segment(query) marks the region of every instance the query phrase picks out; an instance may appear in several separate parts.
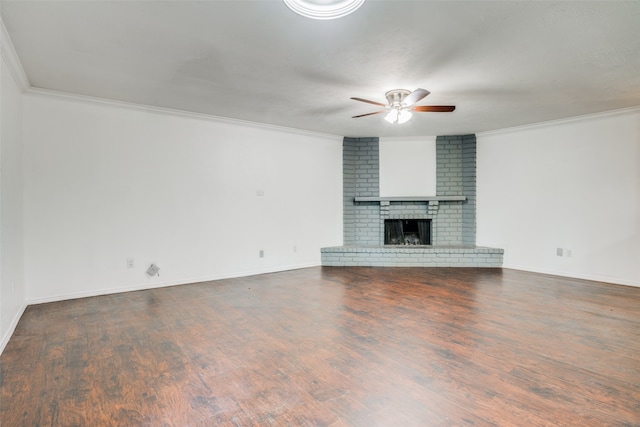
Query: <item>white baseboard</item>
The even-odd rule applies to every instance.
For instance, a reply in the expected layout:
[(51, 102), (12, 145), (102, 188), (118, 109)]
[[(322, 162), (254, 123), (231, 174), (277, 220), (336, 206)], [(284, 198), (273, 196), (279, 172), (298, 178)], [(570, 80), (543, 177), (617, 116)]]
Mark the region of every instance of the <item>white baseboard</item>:
[(606, 283), (636, 287), (640, 287), (640, 282), (605, 276), (594, 275), (575, 273), (555, 270), (547, 269), (543, 269), (526, 266), (503, 263), (503, 268), (518, 270), (551, 275), (573, 278)]
[(120, 287), (94, 290), (64, 294), (61, 294), (29, 299), (26, 301), (26, 305), (32, 305), (73, 299), (127, 292), (188, 284), (225, 279), (271, 273), (313, 267), (320, 266), (320, 263), (310, 263), (306, 264), (301, 264), (240, 271), (217, 275), (187, 278), (178, 280), (131, 285)]
[(1, 355), (13, 334), (28, 304), (24, 302), (12, 320), (9, 327), (5, 333), (2, 337), (2, 341), (0, 343), (0, 353)]
[(286, 266), (282, 266), (263, 269), (248, 270), (211, 276), (195, 277), (182, 280), (149, 283), (112, 288), (65, 294), (54, 295), (45, 297), (28, 299), (22, 305), (14, 317), (8, 329), (2, 337), (0, 344), (0, 355), (11, 338), (27, 306), (32, 305), (88, 297), (118, 293), (172, 286), (241, 277), (307, 268), (320, 266), (319, 262)]

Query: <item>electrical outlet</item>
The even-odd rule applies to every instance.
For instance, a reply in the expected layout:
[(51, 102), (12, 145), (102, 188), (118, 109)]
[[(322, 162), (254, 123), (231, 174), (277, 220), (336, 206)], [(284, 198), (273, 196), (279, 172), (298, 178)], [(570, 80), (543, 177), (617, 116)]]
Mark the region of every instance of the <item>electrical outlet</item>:
[(126, 262), (127, 268), (134, 268), (134, 259), (132, 258), (127, 258)]
[(572, 257), (572, 250), (570, 249), (565, 249), (565, 251), (564, 252), (566, 257)]
[(158, 275), (159, 277), (159, 268), (155, 263), (151, 263), (146, 272), (147, 275), (151, 277)]
[(563, 255), (563, 249), (561, 248), (557, 248), (557, 253), (556, 251), (557, 256), (562, 257)]
[(264, 257), (264, 250), (260, 250), (259, 253), (259, 257), (262, 258)]
[(293, 251), (294, 253), (297, 252), (297, 247), (295, 244), (293, 247)]

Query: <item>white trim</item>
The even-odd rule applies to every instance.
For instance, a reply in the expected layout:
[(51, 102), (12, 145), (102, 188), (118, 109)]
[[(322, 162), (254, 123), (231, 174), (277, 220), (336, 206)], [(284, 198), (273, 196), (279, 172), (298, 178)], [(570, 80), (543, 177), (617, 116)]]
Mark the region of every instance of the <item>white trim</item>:
[[(126, 286), (122, 287), (65, 294), (39, 298), (28, 299), (14, 319), (11, 326), (2, 341), (2, 350), (13, 333), (18, 322), (27, 306), (31, 305), (75, 299), (119, 293), (184, 285), (235, 278), (280, 272), (322, 266), (318, 263), (308, 263), (274, 268), (250, 270), (211, 276), (197, 277), (185, 280), (160, 282)], [(602, 276), (571, 274), (554, 270), (544, 269), (539, 269), (517, 265), (503, 264), (502, 268), (557, 276), (565, 278), (572, 278), (625, 286), (640, 287), (640, 282), (635, 282)]]
[(338, 135), (316, 132), (293, 128), (249, 121), (186, 111), (162, 107), (152, 106), (83, 95), (74, 94), (65, 92), (31, 87), (25, 90), (25, 93), (29, 95), (66, 99), (74, 101), (115, 107), (141, 111), (157, 114), (208, 121), (224, 123), (275, 131), (286, 132), (296, 134), (342, 141), (343, 137)]
[(334, 140), (337, 139), (342, 140), (344, 136), (332, 134), (316, 132), (293, 128), (224, 117), (169, 108), (152, 106), (70, 93), (32, 87), (22, 65), (3, 21), (0, 16), (0, 54), (5, 61), (16, 83), (24, 93), (30, 94), (69, 99), (82, 102), (114, 106), (159, 114), (232, 124), (285, 132)]
[(27, 307), (27, 303), (23, 303), (21, 307), (16, 314), (12, 320), (12, 321), (0, 342), (0, 355), (1, 355), (13, 334), (18, 324), (18, 323)]
[(627, 114), (631, 114), (640, 112), (640, 106), (635, 106), (626, 108), (595, 113), (548, 121), (500, 129), (476, 133), (476, 137), (490, 136), (522, 131), (570, 123), (607, 117)]
[(396, 136), (390, 137), (379, 137), (379, 141), (397, 142), (416, 141), (421, 142), (425, 141), (436, 142), (437, 136), (425, 135), (423, 136), (414, 136), (400, 137)]
[(551, 275), (567, 278), (572, 278), (605, 283), (609, 284), (620, 285), (635, 287), (640, 287), (640, 282), (621, 279), (607, 276), (603, 276), (583, 274), (547, 269), (534, 268), (526, 266), (503, 263), (503, 268)]
[(249, 270), (211, 276), (197, 277), (181, 280), (149, 283), (97, 290), (56, 295), (46, 297), (27, 299), (26, 304), (30, 305), (61, 301), (82, 298), (135, 291), (150, 289), (161, 288), (172, 286), (185, 285), (211, 281), (273, 273), (320, 266), (320, 263), (309, 263), (307, 264), (302, 264), (261, 269)]
[(28, 78), (23, 68), (20, 60), (16, 52), (13, 44), (1, 17), (0, 18), (0, 53), (16, 83), (20, 88), (23, 91), (27, 90), (30, 86)]

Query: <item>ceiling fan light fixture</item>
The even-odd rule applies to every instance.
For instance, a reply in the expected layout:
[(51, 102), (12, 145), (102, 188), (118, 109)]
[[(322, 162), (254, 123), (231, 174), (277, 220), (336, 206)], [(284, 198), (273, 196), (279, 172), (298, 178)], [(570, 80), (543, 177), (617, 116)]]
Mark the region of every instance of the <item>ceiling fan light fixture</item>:
[(401, 109), (398, 115), (397, 122), (398, 124), (402, 124), (408, 121), (412, 118), (412, 114), (409, 110)]
[(335, 19), (343, 17), (352, 13), (362, 6), (365, 0), (283, 0), (286, 5), (293, 11), (305, 17), (314, 19), (323, 20)]
[(412, 117), (412, 112), (452, 112), (457, 108), (452, 105), (428, 105), (416, 106), (415, 104), (430, 94), (430, 92), (421, 88), (412, 91), (401, 89), (396, 89), (386, 92), (387, 105), (379, 102), (356, 97), (350, 99), (383, 107), (384, 110), (354, 116), (351, 118), (359, 118), (387, 112), (385, 120), (392, 124), (402, 124), (408, 122)]
[(402, 124), (408, 122), (412, 117), (412, 113), (404, 108), (398, 107), (393, 107), (385, 117), (386, 121), (392, 124)]
[(397, 122), (398, 120), (399, 113), (397, 109), (393, 107), (385, 117), (385, 120), (390, 123), (392, 124)]

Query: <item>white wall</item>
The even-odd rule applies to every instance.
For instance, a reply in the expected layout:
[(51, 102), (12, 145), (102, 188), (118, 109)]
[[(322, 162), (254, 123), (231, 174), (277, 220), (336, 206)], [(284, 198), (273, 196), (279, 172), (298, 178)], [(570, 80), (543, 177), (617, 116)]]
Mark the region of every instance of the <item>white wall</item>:
[(0, 68), (0, 229), (0, 352), (4, 349), (25, 307), (25, 285), (23, 271), (23, 250), (22, 187), (22, 93), (13, 76), (5, 59), (8, 50), (12, 46), (5, 44), (9, 39), (3, 36), (1, 40), (2, 58)]
[(385, 197), (408, 196), (436, 196), (436, 137), (432, 136), (423, 137), (388, 137), (379, 139), (379, 174), (380, 196)]
[[(478, 147), (477, 244), (505, 248), (504, 263), (505, 267), (640, 286), (640, 110), (636, 109), (529, 127), (477, 135)], [(564, 249), (562, 258), (556, 255), (557, 248)], [(569, 249), (572, 256), (566, 256)]]
[[(24, 122), (24, 204), (26, 300), (34, 302), (280, 270), (320, 264), (319, 247), (342, 244), (341, 190), (341, 138), (281, 129), (210, 120), (32, 93), (25, 97)], [(636, 111), (478, 135), (478, 244), (505, 248), (505, 267), (636, 285), (640, 284), (640, 237), (640, 114)], [(149, 279), (143, 272), (151, 261), (161, 266), (161, 277)], [(557, 247), (572, 250), (572, 257), (556, 257)], [(133, 257), (136, 267), (127, 269), (126, 260)], [(288, 221), (293, 223), (293, 229), (280, 230)], [(265, 250), (265, 258), (258, 258), (259, 249)]]
[[(25, 195), (25, 272), (29, 302), (42, 301), (289, 269), (320, 264), (320, 247), (340, 245), (342, 241), (342, 138), (267, 127), (168, 114), (153, 111), (32, 93), (25, 96)], [(148, 278), (144, 272), (152, 261), (161, 267), (159, 278)], [(126, 260), (134, 258), (135, 268), (127, 268)], [(259, 250), (264, 250), (264, 258), (259, 258)]]

